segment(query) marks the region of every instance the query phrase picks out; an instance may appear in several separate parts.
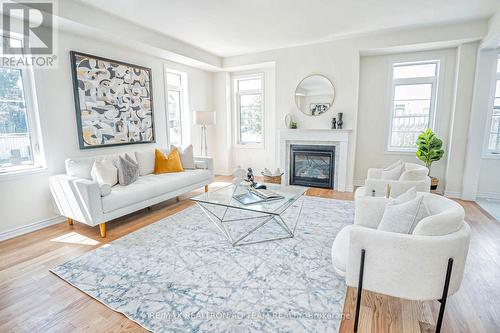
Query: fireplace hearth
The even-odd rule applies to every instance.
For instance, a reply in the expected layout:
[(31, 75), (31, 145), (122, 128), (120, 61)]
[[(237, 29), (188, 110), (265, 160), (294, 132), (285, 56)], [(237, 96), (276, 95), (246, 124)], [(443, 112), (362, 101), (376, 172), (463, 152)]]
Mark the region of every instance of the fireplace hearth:
[(334, 189), (334, 184), (335, 149), (335, 146), (319, 145), (290, 145), (290, 177), (289, 181), (290, 185), (298, 185)]

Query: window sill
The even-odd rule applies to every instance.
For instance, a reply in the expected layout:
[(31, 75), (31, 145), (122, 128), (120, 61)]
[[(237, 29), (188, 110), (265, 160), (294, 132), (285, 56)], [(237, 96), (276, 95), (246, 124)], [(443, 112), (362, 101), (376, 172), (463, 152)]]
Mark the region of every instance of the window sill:
[(483, 153), (482, 158), (485, 159), (500, 159), (500, 154), (487, 153)]
[(233, 144), (233, 146), (232, 147), (236, 149), (265, 149), (264, 145), (262, 144)]
[(30, 168), (1, 172), (0, 173), (0, 182), (3, 181), (8, 181), (12, 180), (26, 176), (37, 174), (41, 174), (49, 172), (47, 167), (32, 167)]
[(417, 150), (397, 150), (391, 149), (393, 150), (386, 149), (384, 153), (386, 154), (395, 155), (415, 155)]

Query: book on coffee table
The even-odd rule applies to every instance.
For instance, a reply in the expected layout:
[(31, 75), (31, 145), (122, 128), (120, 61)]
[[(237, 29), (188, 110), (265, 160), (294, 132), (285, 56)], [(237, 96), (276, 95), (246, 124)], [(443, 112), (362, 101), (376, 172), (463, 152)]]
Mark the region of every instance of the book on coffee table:
[(250, 188), (250, 190), (253, 194), (254, 193), (260, 197), (267, 200), (270, 199), (278, 199), (285, 198), (281, 195), (280, 195), (277, 193), (267, 189), (260, 189)]
[(248, 192), (234, 196), (234, 198), (244, 205), (254, 204), (264, 202), (275, 200), (283, 199), (284, 197), (270, 190), (256, 189), (251, 188)]

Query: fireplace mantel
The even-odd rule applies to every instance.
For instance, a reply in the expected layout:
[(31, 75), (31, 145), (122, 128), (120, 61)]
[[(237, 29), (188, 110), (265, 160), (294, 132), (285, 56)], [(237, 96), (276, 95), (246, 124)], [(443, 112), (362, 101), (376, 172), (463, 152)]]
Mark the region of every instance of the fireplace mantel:
[(289, 184), (289, 176), (290, 144), (333, 145), (336, 147), (335, 165), (335, 175), (334, 188), (338, 191), (346, 191), (347, 170), (348, 148), (348, 143), (351, 129), (284, 129), (279, 131), (279, 165), (281, 170), (284, 170), (285, 174), (284, 176), (285, 184)]

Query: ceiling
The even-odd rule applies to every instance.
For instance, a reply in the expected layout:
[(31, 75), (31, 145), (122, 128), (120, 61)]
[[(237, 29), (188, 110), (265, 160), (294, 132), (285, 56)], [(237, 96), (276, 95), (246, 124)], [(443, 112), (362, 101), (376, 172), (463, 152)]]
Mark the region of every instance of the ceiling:
[(92, 6), (103, 11), (193, 45), (219, 56), (225, 57), (330, 40), (346, 36), (382, 30), (421, 26), (489, 17), (498, 9), (498, 0), (312, 0), (141, 0), (77, 0), (81, 3)]

